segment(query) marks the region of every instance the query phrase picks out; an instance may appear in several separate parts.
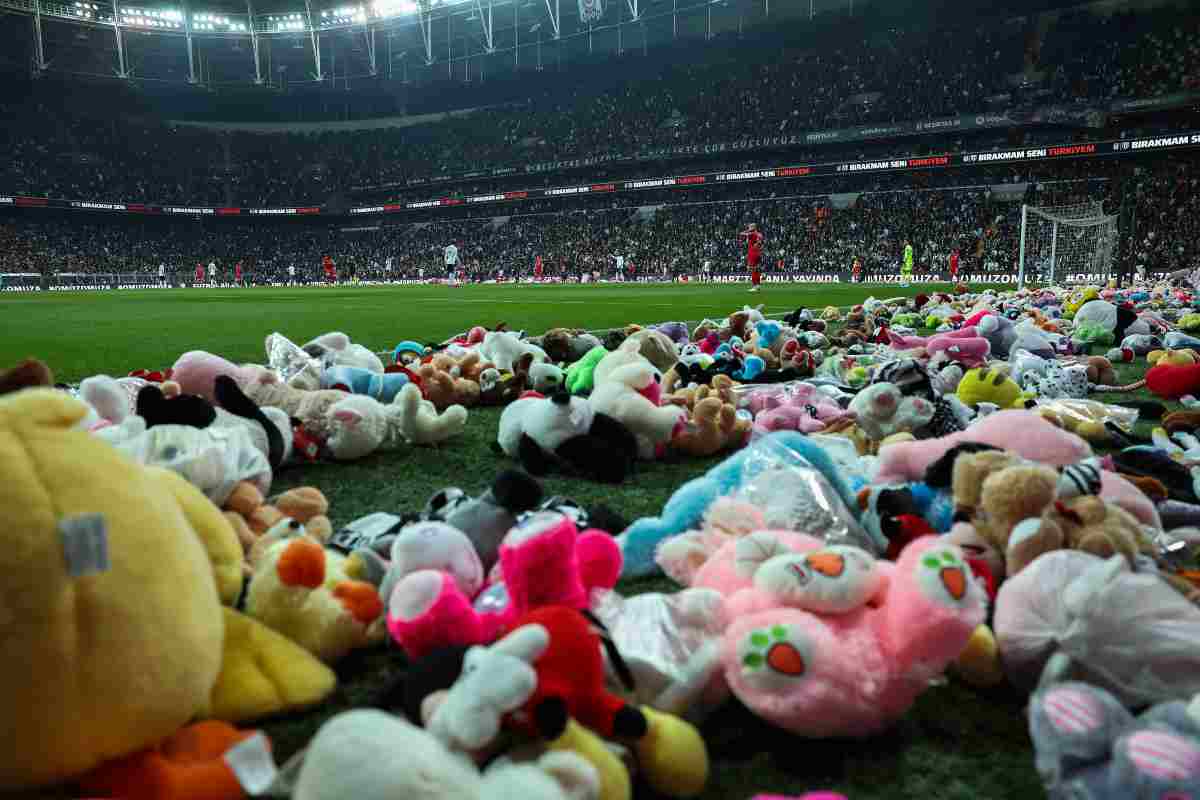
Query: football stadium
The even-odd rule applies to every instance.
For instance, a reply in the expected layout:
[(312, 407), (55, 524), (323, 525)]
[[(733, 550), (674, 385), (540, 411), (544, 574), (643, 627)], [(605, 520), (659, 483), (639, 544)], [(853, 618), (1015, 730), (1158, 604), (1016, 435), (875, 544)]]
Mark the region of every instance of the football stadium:
[(2, 797), (26, 800), (639, 800), (717, 798), (736, 800), (1187, 800), (1200, 797), (1200, 9), (1195, 0), (1008, 0), (371, 0), (0, 0), (0, 495), (13, 513), (0, 588)]

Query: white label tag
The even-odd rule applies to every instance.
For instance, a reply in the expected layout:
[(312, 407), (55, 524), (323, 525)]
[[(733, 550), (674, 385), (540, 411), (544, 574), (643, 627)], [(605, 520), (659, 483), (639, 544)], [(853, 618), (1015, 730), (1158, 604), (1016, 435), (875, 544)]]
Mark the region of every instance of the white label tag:
[(234, 773), (240, 784), (247, 794), (253, 796), (263, 795), (275, 781), (277, 770), (269, 749), (266, 738), (262, 733), (258, 733), (230, 749), (224, 756), (224, 760)]
[(78, 515), (60, 520), (58, 526), (63, 543), (68, 575), (74, 578), (108, 571), (110, 567), (107, 532), (107, 523), (103, 515), (94, 513)]

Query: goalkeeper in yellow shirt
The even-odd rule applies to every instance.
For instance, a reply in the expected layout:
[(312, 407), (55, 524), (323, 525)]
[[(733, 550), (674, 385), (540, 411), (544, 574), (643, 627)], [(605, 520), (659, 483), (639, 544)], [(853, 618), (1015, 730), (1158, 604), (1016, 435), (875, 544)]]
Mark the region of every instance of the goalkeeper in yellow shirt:
[(914, 257), (913, 248), (910, 242), (906, 239), (904, 242), (903, 260), (901, 270), (901, 285), (908, 288), (911, 284), (912, 278)]

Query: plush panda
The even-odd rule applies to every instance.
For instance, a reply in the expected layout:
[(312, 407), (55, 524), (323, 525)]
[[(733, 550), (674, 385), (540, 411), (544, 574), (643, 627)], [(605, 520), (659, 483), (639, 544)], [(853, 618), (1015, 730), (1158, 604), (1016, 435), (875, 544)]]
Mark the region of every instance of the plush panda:
[(620, 483), (632, 469), (638, 452), (637, 441), (629, 429), (608, 415), (595, 411), (588, 400), (559, 392), (548, 398), (536, 397), (523, 398), (507, 406), (502, 414), (494, 449), (520, 461), (525, 470), (534, 475), (545, 475), (558, 468), (603, 482)]

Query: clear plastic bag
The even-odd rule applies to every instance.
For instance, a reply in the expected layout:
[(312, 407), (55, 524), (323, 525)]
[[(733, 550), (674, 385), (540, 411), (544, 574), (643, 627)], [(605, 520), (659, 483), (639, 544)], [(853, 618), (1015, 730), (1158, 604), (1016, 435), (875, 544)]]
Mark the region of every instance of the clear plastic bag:
[(1150, 568), (1134, 573), (1120, 555), (1106, 560), (1082, 552), (1065, 550), (1044, 554), (1003, 584), (997, 597), (994, 626), (1006, 673), (1015, 684), (1027, 689), (1034, 688), (1047, 661), (1058, 652), (1070, 657), (1073, 678), (1104, 687), (1132, 707), (1200, 693), (1200, 610)]
[(269, 493), (273, 473), (267, 459), (254, 445), (247, 430), (241, 427), (200, 429), (182, 425), (158, 425), (124, 441), (115, 442), (114, 446), (140, 464), (164, 467), (175, 471), (199, 489), (218, 506), (222, 506), (238, 483), (243, 480), (251, 482), (265, 495)]
[[(733, 497), (738, 500), (750, 503), (761, 509), (767, 526), (774, 529), (795, 531), (823, 539), (828, 543), (851, 545), (878, 554), (869, 536), (850, 512), (841, 496), (827, 478), (804, 458), (785, 459), (778, 457), (777, 449), (783, 446), (775, 438), (767, 437), (758, 441), (756, 451), (748, 455), (745, 479)], [(812, 443), (824, 448), (826, 437)]]
[(632, 672), (636, 688), (630, 693), (620, 684), (610, 662), (609, 671), (611, 687), (626, 694), (631, 701), (697, 721), (728, 698), (728, 690), (720, 671), (719, 644), (724, 625), (722, 595), (712, 589), (686, 589), (672, 594), (650, 593), (626, 597), (611, 591), (596, 591), (592, 598), (592, 611), (607, 628), (617, 650)]
[(1038, 400), (1037, 409), (1047, 411), (1057, 417), (1064, 427), (1093, 442), (1107, 440), (1108, 435), (1104, 428), (1107, 422), (1113, 422), (1124, 430), (1131, 432), (1138, 419), (1139, 413), (1136, 409), (1132, 409), (1088, 399), (1057, 398), (1048, 400)]
[[(285, 383), (291, 383), (293, 379), (307, 370), (313, 371), (315, 359), (281, 333), (276, 332), (269, 335), (266, 339), (267, 366), (279, 374)], [(318, 379), (321, 371), (318, 364), (315, 370)]]

